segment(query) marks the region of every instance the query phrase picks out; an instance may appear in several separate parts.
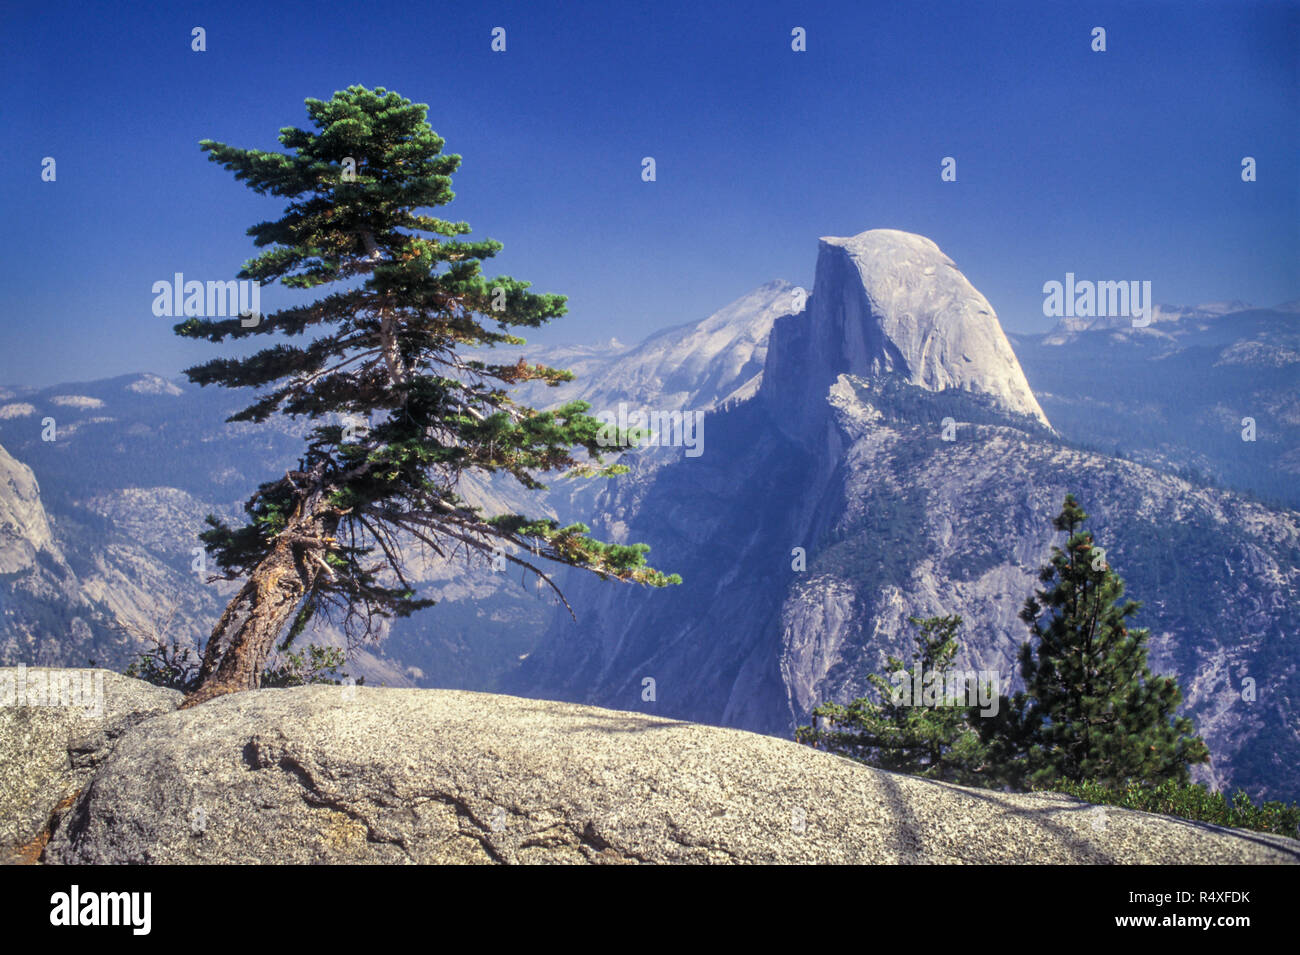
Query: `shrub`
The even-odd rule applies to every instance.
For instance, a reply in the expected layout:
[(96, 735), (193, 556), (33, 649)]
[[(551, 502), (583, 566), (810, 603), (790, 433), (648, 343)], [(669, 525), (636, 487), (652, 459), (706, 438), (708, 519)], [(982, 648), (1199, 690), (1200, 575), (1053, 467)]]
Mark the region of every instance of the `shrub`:
[(1230, 827), (1277, 834), (1294, 838), (1300, 837), (1300, 805), (1269, 801), (1256, 806), (1246, 792), (1238, 790), (1230, 800), (1223, 792), (1210, 792), (1204, 784), (1183, 784), (1170, 780), (1153, 786), (1132, 784), (1121, 789), (1109, 788), (1095, 781), (1071, 782), (1063, 780), (1036, 788), (1040, 791), (1053, 791), (1076, 797), (1091, 803), (1111, 805)]

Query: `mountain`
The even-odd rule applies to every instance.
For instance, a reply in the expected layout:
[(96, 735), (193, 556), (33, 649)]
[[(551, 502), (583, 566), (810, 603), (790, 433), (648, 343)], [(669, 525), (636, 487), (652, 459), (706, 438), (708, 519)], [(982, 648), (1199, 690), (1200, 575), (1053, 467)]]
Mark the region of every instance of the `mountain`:
[(1067, 344), (1078, 339), (1079, 333), (1087, 331), (1110, 331), (1120, 333), (1124, 336), (1175, 335), (1191, 327), (1198, 326), (1223, 316), (1250, 309), (1250, 305), (1237, 300), (1205, 303), (1195, 306), (1157, 304), (1153, 306), (1148, 325), (1134, 326), (1132, 317), (1125, 315), (1115, 315), (1060, 318), (1051, 332), (1045, 336), (1044, 343), (1054, 345)]
[(521, 400), (539, 407), (552, 407), (577, 398), (592, 403), (594, 412), (613, 408), (621, 402), (636, 406), (652, 405), (658, 410), (708, 410), (753, 394), (763, 373), (772, 323), (795, 306), (800, 290), (781, 279), (764, 284), (701, 321), (678, 325), (655, 333), (634, 348), (614, 343), (602, 350), (557, 347), (521, 350), (521, 355), (576, 372), (577, 381), (555, 388), (533, 383), (518, 390)]
[[(1017, 685), (1016, 652), (1028, 635), (1017, 615), (1058, 535), (1049, 526), (1066, 492), (1074, 492), (1094, 518), (1091, 525), (1135, 598), (1145, 602), (1140, 621), (1152, 631), (1153, 667), (1178, 677), (1215, 761), (1203, 778), (1276, 796), (1300, 794), (1300, 681), (1296, 635), (1300, 633), (1300, 515), (1071, 444), (1050, 430), (990, 309), (986, 316), (953, 266), (927, 241), (874, 232), (851, 240), (822, 241), (815, 288), (804, 313), (776, 320), (757, 397), (707, 415), (708, 451), (695, 459), (668, 452), (631, 456), (633, 472), (606, 487), (592, 522), (598, 534), (651, 543), (656, 566), (682, 574), (684, 585), (652, 594), (567, 576), (579, 623), (556, 616), (541, 646), (505, 684), (517, 692), (787, 735), (820, 702), (860, 696), (889, 655), (908, 655), (908, 616), (959, 613), (965, 618), (962, 666), (997, 671), (1006, 690)], [(979, 323), (968, 337), (956, 315)]]
[[(0, 664), (80, 665), (89, 660), (121, 669), (146, 645), (151, 631), (200, 646), (232, 593), (231, 583), (206, 583), (207, 573), (192, 566), (207, 513), (235, 522), (249, 493), (298, 459), (305, 424), (277, 418), (257, 426), (224, 421), (249, 401), (248, 395), (142, 374), (42, 388), (0, 390), (0, 525)], [(378, 644), (350, 650), (347, 670), (373, 683), (492, 689), (533, 650), (553, 606), (547, 593), (530, 582), (474, 564), (437, 560), (413, 545), (407, 547), (422, 593), (439, 601), (435, 611), (390, 622)], [(791, 285), (772, 281), (701, 321), (669, 329), (632, 348), (618, 344), (527, 349), (529, 358), (576, 371), (577, 382), (519, 396), (549, 406), (582, 397), (607, 410), (622, 401), (672, 410), (710, 408), (730, 398), (760, 373), (773, 318), (790, 302)], [(494, 512), (510, 510), (579, 520), (604, 482), (556, 481), (549, 493), (526, 492), (511, 479), (484, 480), (470, 475), (464, 496)], [(335, 646), (347, 645), (340, 629), (323, 619), (309, 640)], [(54, 441), (43, 440), (43, 421), (54, 418)]]
[[(259, 483), (273, 478), (298, 458), (305, 429), (302, 423), (276, 419), (263, 426), (225, 423), (225, 418), (246, 403), (247, 395), (197, 387), (146, 374), (6, 393), (0, 415), (0, 525), (0, 597), (0, 664), (81, 665), (89, 661), (121, 669), (147, 646), (150, 633), (199, 647), (236, 587), (235, 583), (206, 581), (215, 568), (196, 564), (206, 514), (237, 521), (243, 502)], [(416, 678), (412, 664), (394, 662), (382, 646), (359, 648), (350, 656), (349, 672), (375, 682), (410, 686)], [(339, 647), (346, 642), (340, 630), (327, 622), (313, 641)], [(437, 662), (455, 673), (459, 647), (447, 648)], [(459, 593), (483, 593), (458, 580)], [(54, 419), (52, 441), (42, 422)], [(442, 617), (454, 634), (453, 612)], [(520, 629), (516, 619), (497, 629)]]
[(1010, 336), (1032, 387), (1055, 425), (1074, 441), (1187, 477), (1194, 482), (1236, 488), (1289, 507), (1300, 507), (1300, 312), (1294, 302), (1263, 310), (1238, 303), (1215, 303), (1194, 307), (1157, 306), (1151, 327), (1095, 322), (1088, 328), (1075, 328), (1064, 321), (1047, 334)]
[(53, 553), (54, 547), (48, 519), (40, 498), (39, 487), (31, 470), (0, 448), (0, 574), (13, 574), (31, 567), (41, 551)]
[(992, 307), (930, 239), (894, 230), (878, 229), (847, 238), (821, 238), (814, 289), (804, 313), (783, 318), (774, 327), (765, 377), (765, 395), (785, 403), (796, 429), (809, 414), (818, 414), (828, 389), (840, 375), (888, 378), (930, 391), (957, 389), (978, 395), (1003, 412), (1029, 417), (1044, 427), (1050, 427), (1029, 386)]
[[(560, 579), (580, 619), (576, 624), (530, 581), (411, 552), (421, 590), (439, 606), (393, 624), (382, 642), (351, 654), (348, 669), (374, 683), (520, 692), (787, 735), (819, 701), (857, 696), (887, 655), (907, 652), (909, 614), (962, 613), (965, 666), (996, 670), (1015, 686), (1014, 654), (1027, 633), (1016, 616), (1055, 537), (1049, 523), (1067, 490), (1078, 495), (1153, 635), (1153, 666), (1178, 677), (1215, 758), (1206, 778), (1268, 796), (1300, 797), (1297, 580), (1300, 557), (1295, 503), (1270, 503), (1210, 483), (1252, 490), (1260, 474), (1283, 492), (1300, 442), (1292, 359), (1296, 310), (1186, 309), (1147, 328), (1079, 328), (1052, 345), (1044, 336), (1004, 336), (993, 310), (932, 241), (888, 229), (821, 241), (812, 295), (779, 281), (758, 288), (700, 322), (675, 326), (640, 343), (522, 349), (528, 359), (577, 370), (578, 382), (523, 394), (540, 407), (582, 397), (602, 412), (623, 403), (663, 411), (706, 411), (702, 456), (663, 446), (625, 452), (632, 473), (611, 481), (555, 481), (549, 493), (528, 495), (508, 481), (474, 482), (468, 496), (506, 508), (587, 521), (605, 539), (649, 542), (655, 566), (684, 574), (683, 586), (650, 593), (572, 573)], [(230, 585), (207, 585), (191, 564), (205, 512), (233, 518), (257, 482), (278, 476), (300, 451), (302, 425), (278, 420), (261, 427), (223, 423), (248, 397), (144, 374), (46, 389), (12, 389), (0, 398), (0, 441), (12, 456), (8, 486), (0, 482), (0, 559), (15, 569), (0, 576), (0, 663), (121, 666), (139, 646), (114, 626), (163, 620), (169, 633), (201, 641), (224, 605)], [(1251, 413), (1260, 425), (1257, 443), (1241, 443), (1239, 419)], [(325, 620), (306, 639), (338, 644), (340, 633)], [(41, 440), (44, 418), (56, 418), (58, 440)]]
[(0, 660), (46, 660), (79, 659), (84, 662), (96, 644), (115, 640), (110, 630), (112, 615), (108, 607), (91, 593), (83, 591), (68, 558), (67, 538), (45, 507), (39, 484), (32, 470), (0, 447)]

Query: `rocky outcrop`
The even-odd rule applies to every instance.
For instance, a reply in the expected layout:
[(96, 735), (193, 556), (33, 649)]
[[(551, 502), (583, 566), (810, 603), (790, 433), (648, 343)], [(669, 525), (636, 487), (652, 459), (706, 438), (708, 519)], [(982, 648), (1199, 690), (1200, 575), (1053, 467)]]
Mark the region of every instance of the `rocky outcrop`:
[(101, 669), (0, 668), (0, 861), (31, 861), (41, 852), (53, 818), (75, 798), (125, 731), (151, 716), (176, 709), (182, 695)]
[(469, 692), (319, 686), (238, 694), (151, 719), (122, 738), (56, 831), (44, 854), (48, 863), (742, 863), (1279, 863), (1300, 861), (1300, 842), (1086, 804), (1060, 796), (1008, 794), (957, 787), (879, 771), (784, 740), (627, 712)]
[(785, 412), (779, 416), (792, 432), (806, 427), (806, 417), (823, 409), (827, 392), (841, 373), (866, 378), (888, 377), (931, 391), (957, 389), (982, 396), (994, 407), (1009, 414), (1031, 418), (1044, 427), (1050, 426), (1029, 386), (991, 305), (929, 238), (895, 230), (877, 228), (851, 237), (823, 237), (820, 242), (814, 291), (804, 312), (775, 321), (761, 393)]
[(40, 489), (30, 468), (13, 458), (4, 448), (0, 447), (0, 574), (11, 574), (31, 568), (39, 551), (53, 549), (53, 544), (49, 524), (40, 496)]

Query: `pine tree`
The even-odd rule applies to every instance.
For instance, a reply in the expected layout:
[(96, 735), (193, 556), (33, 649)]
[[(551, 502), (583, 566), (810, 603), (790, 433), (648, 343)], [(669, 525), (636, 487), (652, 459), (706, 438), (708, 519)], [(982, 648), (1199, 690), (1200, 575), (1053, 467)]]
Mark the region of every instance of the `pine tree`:
[(956, 634), (962, 622), (961, 616), (922, 618), (910, 617), (908, 621), (918, 628), (911, 667), (893, 656), (887, 658), (889, 677), (873, 673), (868, 679), (878, 699), (863, 696), (846, 705), (827, 703), (813, 710), (813, 724), (796, 730), (796, 741), (880, 768), (957, 783), (973, 784), (983, 780), (984, 748), (970, 724), (978, 711), (968, 703), (975, 699), (971, 678), (952, 669), (959, 646)]
[(242, 149), (205, 139), (200, 148), (255, 191), (289, 199), (283, 217), (248, 229), (257, 246), (269, 248), (245, 264), (238, 278), (306, 290), (331, 283), (334, 292), (263, 317), (189, 318), (176, 326), (178, 335), (217, 343), (273, 334), (300, 341), (269, 346), (248, 356), (219, 358), (186, 370), (193, 383), (264, 389), (230, 421), (263, 422), (277, 413), (314, 422), (298, 466), (258, 488), (246, 505), (247, 523), (235, 529), (210, 516), (203, 538), (226, 579), (247, 578), (217, 623), (205, 650), (198, 687), (185, 705), (258, 686), (266, 657), (286, 625), (294, 636), (319, 612), (338, 615), (350, 640), (373, 635), (382, 620), (408, 614), (433, 603), (418, 597), (405, 569), (405, 548), (418, 543), (444, 559), (507, 560), (556, 587), (538, 564), (542, 559), (589, 570), (602, 577), (659, 586), (681, 581), (646, 566), (644, 544), (612, 545), (588, 537), (588, 527), (510, 513), (487, 515), (457, 494), (464, 473), (509, 474), (526, 489), (540, 489), (546, 473), (605, 477), (627, 471), (601, 459), (600, 424), (583, 401), (543, 413), (511, 401), (507, 387), (534, 380), (553, 386), (572, 379), (571, 373), (525, 362), (491, 363), (466, 352), (478, 346), (523, 345), (511, 327), (537, 327), (565, 313), (564, 296), (529, 292), (529, 283), (506, 276), (487, 278), (481, 266), (503, 247), (491, 239), (467, 240), (469, 224), (436, 219), (422, 212), (452, 201), (451, 176), (461, 164), (426, 122), (427, 107), (385, 90), (352, 86), (327, 101), (305, 100), (313, 129), (282, 128), (278, 140), (289, 152)]
[(1001, 707), (1005, 717), (985, 727), (993, 758), (1007, 767), (1006, 782), (1048, 785), (1056, 781), (1095, 782), (1111, 787), (1189, 781), (1189, 765), (1207, 761), (1209, 752), (1188, 718), (1174, 715), (1182, 699), (1176, 679), (1153, 675), (1148, 668), (1148, 631), (1131, 625), (1140, 603), (1123, 599), (1125, 585), (1083, 524), (1088, 516), (1069, 493), (1053, 526), (1066, 535), (1065, 548), (1053, 547), (1050, 562), (1040, 570), (1040, 579), (1047, 587), (1028, 598), (1020, 615), (1036, 640), (1023, 644), (1019, 658), (1026, 689)]

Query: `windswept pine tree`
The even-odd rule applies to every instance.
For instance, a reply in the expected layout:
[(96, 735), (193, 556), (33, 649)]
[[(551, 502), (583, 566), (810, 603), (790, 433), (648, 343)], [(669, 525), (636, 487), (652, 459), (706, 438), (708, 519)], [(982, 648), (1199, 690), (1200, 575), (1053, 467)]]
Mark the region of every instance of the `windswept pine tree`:
[(1152, 675), (1148, 667), (1148, 631), (1131, 625), (1141, 604), (1123, 598), (1125, 585), (1083, 524), (1088, 516), (1068, 493), (1053, 526), (1066, 535), (1065, 548), (1053, 547), (1050, 560), (1039, 572), (1046, 587), (1027, 599), (1020, 615), (1035, 638), (1021, 647), (1020, 662), (1026, 689), (1001, 707), (999, 719), (978, 724), (1010, 782), (1049, 786), (1056, 782), (1094, 782), (1110, 788), (1189, 781), (1189, 765), (1209, 761), (1208, 750), (1188, 717), (1175, 716), (1182, 695), (1175, 678)]
[(288, 152), (242, 149), (205, 139), (201, 149), (257, 192), (289, 199), (283, 217), (248, 230), (263, 252), (245, 264), (238, 278), (306, 290), (332, 284), (331, 294), (253, 320), (189, 318), (175, 327), (179, 335), (217, 343), (261, 336), (292, 338), (243, 357), (220, 357), (185, 372), (193, 383), (260, 390), (252, 404), (228, 420), (262, 423), (277, 413), (314, 422), (300, 460), (279, 479), (262, 485), (246, 504), (247, 524), (234, 528), (210, 516), (203, 539), (226, 578), (246, 580), (221, 616), (205, 648), (197, 687), (185, 705), (257, 687), (267, 656), (282, 634), (300, 632), (317, 613), (338, 614), (349, 638), (364, 638), (382, 620), (428, 606), (407, 577), (403, 547), (417, 542), (444, 559), (502, 559), (526, 568), (555, 588), (541, 561), (578, 567), (608, 578), (657, 586), (680, 582), (646, 565), (644, 544), (612, 545), (588, 537), (588, 527), (511, 513), (487, 515), (459, 496), (460, 479), (467, 472), (510, 475), (527, 489), (540, 489), (546, 473), (608, 476), (627, 470), (602, 460), (597, 437), (602, 425), (581, 401), (544, 413), (512, 402), (507, 388), (530, 380), (555, 385), (572, 379), (571, 373), (525, 362), (491, 364), (469, 351), (478, 346), (525, 344), (510, 329), (537, 327), (565, 313), (564, 296), (529, 292), (530, 284), (507, 276), (485, 277), (481, 267), (503, 247), (493, 239), (467, 240), (469, 224), (436, 219), (424, 212), (452, 201), (451, 176), (461, 164), (426, 122), (427, 107), (385, 90), (352, 86), (327, 101), (305, 100), (313, 129), (282, 128), (278, 139)]

